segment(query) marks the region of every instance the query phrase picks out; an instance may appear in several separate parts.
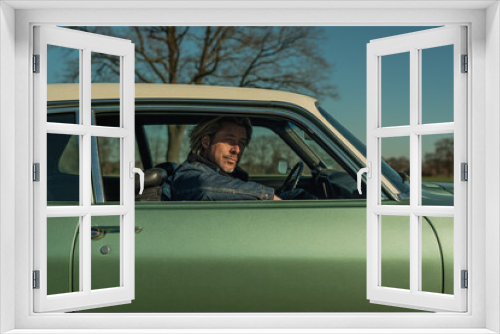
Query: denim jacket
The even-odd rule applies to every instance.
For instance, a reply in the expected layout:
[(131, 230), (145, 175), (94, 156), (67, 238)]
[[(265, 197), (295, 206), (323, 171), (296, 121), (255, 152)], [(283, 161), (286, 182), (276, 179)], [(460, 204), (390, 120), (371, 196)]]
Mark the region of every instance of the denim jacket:
[(233, 173), (229, 174), (220, 169), (216, 164), (201, 157), (193, 153), (188, 156), (187, 161), (183, 163), (175, 170), (171, 184), (172, 199), (179, 201), (214, 201), (237, 200), (273, 200), (274, 194), (274, 189), (259, 184), (248, 180), (248, 175), (241, 168), (237, 167)]

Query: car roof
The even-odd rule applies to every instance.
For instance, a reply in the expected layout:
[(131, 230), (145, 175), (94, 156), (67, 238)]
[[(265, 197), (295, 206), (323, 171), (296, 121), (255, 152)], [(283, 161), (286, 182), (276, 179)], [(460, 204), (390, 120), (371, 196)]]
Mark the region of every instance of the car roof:
[[(135, 83), (135, 95), (136, 99), (188, 99), (221, 100), (258, 101), (270, 101), (290, 103), (300, 106), (314, 113), (316, 110), (315, 106), (316, 100), (311, 97), (299, 94), (277, 90), (267, 89), (201, 85), (162, 84), (148, 83)], [(51, 84), (47, 85), (47, 102), (79, 100), (79, 83), (72, 83), (70, 84)], [(98, 99), (106, 100), (119, 98), (119, 83), (93, 83), (91, 88), (93, 100)]]

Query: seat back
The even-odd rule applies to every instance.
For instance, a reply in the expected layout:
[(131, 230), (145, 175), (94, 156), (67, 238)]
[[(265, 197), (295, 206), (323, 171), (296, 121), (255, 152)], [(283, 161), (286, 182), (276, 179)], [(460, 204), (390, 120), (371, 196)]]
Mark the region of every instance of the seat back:
[(165, 162), (158, 164), (154, 167), (157, 168), (161, 168), (165, 170), (169, 176), (173, 175), (175, 170), (178, 166), (178, 164), (174, 162)]

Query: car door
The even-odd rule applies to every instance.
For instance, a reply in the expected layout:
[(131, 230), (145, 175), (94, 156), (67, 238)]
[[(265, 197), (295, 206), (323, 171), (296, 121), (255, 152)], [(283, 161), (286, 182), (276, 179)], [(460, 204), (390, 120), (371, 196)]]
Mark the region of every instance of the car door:
[[(99, 309), (103, 312), (319, 312), (404, 311), (396, 308), (371, 304), (366, 298), (366, 201), (358, 196), (353, 198), (284, 201), (280, 202), (245, 201), (231, 202), (202, 202), (142, 201), (136, 202), (136, 225), (139, 230), (136, 235), (136, 298), (131, 304)], [(165, 162), (169, 138), (168, 105), (163, 112), (156, 102), (156, 114), (145, 106), (143, 113), (138, 105), (136, 113), (137, 137), (148, 142), (138, 143), (137, 147), (149, 147), (149, 153), (139, 155), (152, 161), (143, 161), (143, 165), (154, 167)], [(264, 182), (279, 175), (274, 164), (267, 161), (277, 153), (298, 156), (289, 146), (283, 147), (283, 142), (278, 134), (256, 128), (255, 149), (262, 157), (249, 155), (251, 163), (247, 166), (251, 178)], [(312, 139), (298, 129), (305, 128), (320, 129), (317, 124), (296, 120), (297, 136), (307, 137), (309, 147), (333, 145), (333, 141), (318, 142), (319, 136)], [(114, 255), (98, 253), (103, 246), (118, 247), (111, 231), (93, 241), (95, 256), (104, 258)], [(182, 116), (185, 120), (192, 111), (191, 125), (197, 123), (203, 108), (215, 109), (213, 102), (205, 106), (198, 104), (182, 109)], [(180, 160), (189, 150), (189, 132), (192, 126), (188, 124), (183, 129)], [(434, 290), (441, 290), (441, 276), (439, 272), (427, 279)], [(427, 260), (439, 265), (441, 259), (437, 251), (427, 255)], [(332, 154), (328, 157), (332, 168), (341, 168), (339, 164), (332, 165), (339, 157)], [(436, 243), (431, 229), (424, 229), (430, 243)], [(253, 167), (259, 158), (270, 163)], [(277, 143), (277, 150), (267, 147), (268, 143)], [(395, 237), (404, 232), (396, 229)], [(226, 105), (226, 111), (236, 107)]]

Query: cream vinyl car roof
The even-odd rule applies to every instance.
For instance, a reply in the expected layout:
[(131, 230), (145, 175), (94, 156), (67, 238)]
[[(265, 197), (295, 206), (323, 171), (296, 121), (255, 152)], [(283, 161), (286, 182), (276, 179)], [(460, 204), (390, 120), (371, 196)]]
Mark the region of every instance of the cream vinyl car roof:
[[(163, 98), (192, 99), (233, 100), (262, 101), (275, 101), (291, 103), (302, 107), (306, 109), (317, 116), (319, 115), (315, 108), (316, 99), (303, 95), (283, 91), (266, 89), (200, 85), (159, 84), (148, 83), (135, 83), (135, 95), (136, 99), (159, 99)], [(47, 101), (56, 101), (79, 100), (79, 83), (72, 83), (70, 84), (51, 84), (47, 85)], [(119, 84), (115, 83), (93, 83), (91, 87), (92, 95), (92, 99), (119, 99)]]

